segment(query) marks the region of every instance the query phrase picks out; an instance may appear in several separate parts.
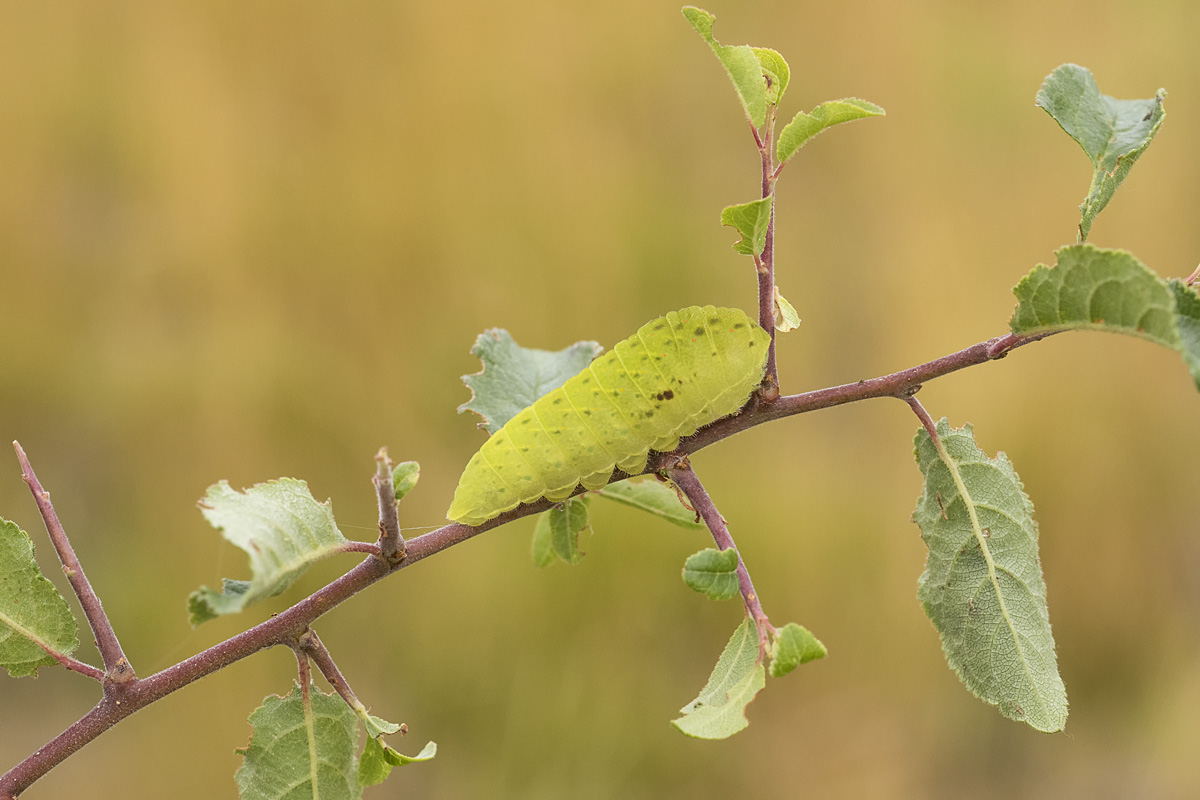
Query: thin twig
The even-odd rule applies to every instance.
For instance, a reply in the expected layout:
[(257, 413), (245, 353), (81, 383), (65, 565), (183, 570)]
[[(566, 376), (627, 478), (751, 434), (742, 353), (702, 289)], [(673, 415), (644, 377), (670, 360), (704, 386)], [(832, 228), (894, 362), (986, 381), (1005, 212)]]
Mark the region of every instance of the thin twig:
[(398, 563), (405, 558), (405, 541), (400, 530), (392, 469), (392, 463), (388, 457), (386, 448), (381, 448), (376, 456), (377, 470), (372, 480), (378, 497), (380, 538), (379, 543), (382, 557), (390, 563)]
[(356, 712), (365, 713), (366, 709), (357, 697), (340, 671), (327, 648), (322, 643), (315, 631), (310, 629), (299, 639), (299, 647), (316, 665), (321, 673), (347, 704)]
[[(763, 252), (756, 260), (758, 287), (759, 313), (759, 324), (768, 334), (770, 338), (762, 388), (760, 394), (764, 400), (772, 401), (779, 396), (779, 380), (776, 359), (774, 250), (775, 204), (773, 199), (770, 213)], [(768, 112), (764, 126), (765, 136), (758, 140), (761, 165), (761, 198), (773, 195), (775, 180), (772, 147), (774, 128), (774, 108)]]
[(937, 432), (935, 423), (932, 418), (914, 394), (901, 397), (910, 407), (918, 418), (939, 451), (941, 452), (940, 438)]
[(309, 686), (311, 683), (311, 668), (308, 655), (298, 643), (292, 648), (297, 661), (299, 682), (302, 688), (303, 697), (306, 704), (309, 702)]
[(50, 539), (59, 557), (66, 575), (78, 599), (94, 635), (95, 641), (105, 667), (106, 681), (115, 684), (127, 683), (136, 679), (136, 674), (125, 656), (115, 632), (97, 596), (88, 580), (51, 502), (49, 493), (41, 485), (25, 453), (19, 443), (14, 440), (13, 445), (21, 466), (23, 478), (30, 488), (45, 524)]
[(40, 642), (36, 642), (43, 650), (65, 668), (86, 676), (102, 683), (105, 677), (104, 671), (90, 664), (78, 660), (64, 653), (58, 652)]
[(738, 556), (737, 573), (740, 591), (747, 614), (754, 622), (758, 634), (760, 649), (760, 658), (770, 650), (769, 634), (773, 630), (754, 587), (747, 568), (738, 550), (726, 523), (696, 474), (689, 466), (683, 466), (672, 471), (671, 478), (684, 492), (709, 529), (720, 550), (734, 550)]
[(343, 552), (357, 552), (370, 554), (382, 558), (382, 548), (376, 543), (364, 542), (351, 540), (338, 548)]

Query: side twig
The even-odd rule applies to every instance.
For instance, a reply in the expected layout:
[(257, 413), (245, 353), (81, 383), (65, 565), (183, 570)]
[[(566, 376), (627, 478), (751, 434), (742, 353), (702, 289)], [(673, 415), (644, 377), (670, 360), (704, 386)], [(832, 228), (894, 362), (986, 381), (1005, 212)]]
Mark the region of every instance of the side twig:
[[(726, 522), (719, 512), (695, 472), (689, 466), (681, 466), (671, 471), (671, 478), (684, 492), (711, 532), (714, 540), (720, 550), (737, 549)], [(740, 591), (747, 614), (754, 622), (759, 637), (760, 656), (770, 650), (769, 635), (773, 630), (756, 592), (744, 561), (738, 551), (737, 573)]]
[(124, 653), (114, 630), (97, 596), (88, 580), (51, 502), (49, 492), (42, 487), (24, 451), (18, 442), (14, 441), (13, 445), (21, 467), (23, 479), (29, 487), (46, 526), (49, 537), (59, 557), (68, 580), (78, 599), (91, 628), (105, 668), (105, 683), (121, 684), (134, 680), (136, 676)]
[(378, 497), (380, 538), (379, 543), (382, 558), (390, 564), (398, 563), (406, 557), (405, 548), (406, 544), (400, 530), (391, 461), (388, 456), (386, 448), (381, 448), (376, 456), (377, 470), (372, 480)]
[[(763, 253), (755, 259), (758, 282), (759, 324), (770, 336), (769, 348), (761, 393), (762, 398), (769, 401), (779, 397), (779, 381), (776, 358), (774, 250), (775, 204), (772, 200)], [(773, 194), (777, 176), (774, 167), (773, 147), (774, 111), (773, 107), (768, 113), (764, 126), (764, 135), (755, 137), (761, 161), (761, 197), (765, 198)]]
[(366, 709), (354, 693), (334, 661), (331, 654), (318, 637), (315, 631), (310, 629), (300, 637), (298, 646), (301, 651), (307, 655), (330, 684), (348, 705), (357, 712), (364, 713)]

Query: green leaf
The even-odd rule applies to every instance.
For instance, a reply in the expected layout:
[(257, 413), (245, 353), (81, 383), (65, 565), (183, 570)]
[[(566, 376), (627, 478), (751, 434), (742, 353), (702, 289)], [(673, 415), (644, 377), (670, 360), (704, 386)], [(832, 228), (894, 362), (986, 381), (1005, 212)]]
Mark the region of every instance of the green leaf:
[(534, 534), (531, 551), (535, 565), (541, 567), (548, 566), (556, 558), (570, 565), (578, 564), (584, 555), (578, 545), (579, 534), (588, 527), (589, 523), (587, 507), (588, 498), (584, 496), (571, 497), (540, 515)]
[(683, 579), (688, 586), (714, 600), (727, 600), (739, 595), (739, 585), (737, 571), (739, 561), (737, 551), (733, 548), (722, 550), (707, 548), (688, 557), (682, 572)]
[(1165, 90), (1159, 89), (1154, 98), (1139, 100), (1119, 100), (1101, 93), (1090, 71), (1076, 64), (1063, 64), (1046, 77), (1036, 96), (1036, 104), (1048, 112), (1066, 133), (1079, 144), (1092, 162), (1094, 170), (1088, 193), (1080, 208), (1082, 215), (1079, 227), (1080, 242), (1086, 241), (1094, 219), (1111, 199), (1137, 160), (1150, 144), (1165, 117)]
[(361, 795), (357, 777), (357, 751), (358, 733), (355, 713), (337, 696), (324, 694), (310, 686), (310, 704), (305, 705), (300, 687), (297, 683), (288, 697), (270, 696), (248, 718), (254, 729), (249, 745), (238, 751), (245, 759), (235, 775), (242, 800), (293, 800), (300, 798), (326, 800), (357, 800)]
[(763, 63), (753, 48), (747, 45), (733, 46), (722, 45), (711, 35), (715, 16), (702, 9), (688, 6), (682, 9), (683, 15), (709, 45), (729, 75), (739, 99), (747, 116), (755, 128), (761, 127), (765, 122), (768, 97), (763, 72)]
[(417, 485), (420, 475), (420, 464), (415, 461), (406, 461), (395, 465), (392, 473), (395, 497), (398, 502)]
[(356, 708), (355, 710), (369, 737), (374, 739), (387, 734), (393, 734), (402, 729), (400, 724), (390, 722), (381, 718), (372, 715), (367, 712), (365, 708)]
[(506, 330), (495, 328), (480, 334), (470, 352), (484, 363), (480, 373), (463, 376), (462, 380), (472, 392), (472, 399), (458, 407), (459, 413), (470, 410), (484, 418), (480, 425), (491, 433), (498, 431), (506, 422), (545, 394), (557, 388), (588, 365), (604, 348), (595, 341), (581, 341), (561, 351), (553, 352), (520, 347)]
[(236, 613), (255, 603), (283, 592), (303, 574), (311, 564), (340, 550), (347, 543), (335, 524), (329, 502), (317, 503), (302, 480), (282, 478), (275, 481), (259, 484), (242, 492), (234, 491), (225, 480), (212, 486), (199, 504), (203, 515), (230, 542), (248, 553), (253, 578), (249, 581), (225, 580), (222, 593), (203, 586), (189, 597), (189, 615), (193, 627), (221, 615)]
[(1003, 453), (991, 460), (976, 446), (970, 426), (953, 430), (944, 418), (936, 424), (940, 445), (922, 427), (916, 435), (915, 456), (926, 481), (914, 515), (930, 552), (919, 583), (918, 598), (940, 635), (947, 661), (970, 691), (1008, 716), (1047, 733), (1061, 730), (1067, 718), (1067, 697), (1058, 671), (1037, 544), (1038, 532), (1030, 502), (1017, 475)]
[(702, 529), (706, 525), (696, 520), (696, 513), (683, 505), (677, 493), (666, 484), (654, 479), (641, 480), (643, 481), (626, 480), (607, 485), (596, 492), (601, 496), (613, 501), (640, 509), (681, 527), (693, 529)]
[(551, 565), (556, 557), (554, 550), (550, 522), (550, 511), (539, 514), (531, 542), (531, 556), (536, 567), (544, 567)]
[(28, 535), (14, 523), (0, 518), (0, 664), (14, 677), (36, 675), (38, 667), (56, 665), (57, 661), (46, 653), (45, 647), (64, 655), (70, 655), (78, 646), (78, 626), (65, 600), (50, 581), (41, 574), (34, 557), (33, 545)]
[(787, 332), (798, 328), (802, 320), (793, 306), (780, 292), (777, 285), (775, 291), (775, 327), (777, 332)]
[(1196, 384), (1200, 390), (1200, 295), (1181, 281), (1165, 282), (1126, 251), (1104, 249), (1085, 244), (1061, 248), (1057, 253), (1057, 265), (1052, 268), (1040, 264), (1013, 288), (1018, 302), (1010, 323), (1013, 334), (1026, 335), (1065, 330), (1101, 330), (1135, 336), (1167, 347), (1181, 354)]
[(683, 717), (673, 720), (672, 724), (686, 735), (707, 739), (725, 739), (743, 729), (749, 724), (745, 716), (745, 708), (765, 685), (765, 670), (759, 659), (759, 645), (757, 633), (752, 622), (747, 618), (735, 631), (721, 655), (707, 683), (697, 698), (682, 709)]
[(779, 162), (785, 162), (793, 156), (796, 151), (811, 139), (831, 126), (869, 117), (882, 116), (886, 113), (884, 109), (870, 102), (856, 98), (846, 98), (818, 104), (810, 113), (798, 112), (791, 122), (786, 125), (780, 133), (776, 147), (776, 156)]
[(1200, 388), (1200, 297), (1195, 288), (1178, 279), (1172, 279), (1168, 283), (1176, 302), (1176, 319), (1180, 340), (1180, 352), (1199, 390)]
[(795, 623), (789, 623), (776, 632), (773, 638), (771, 652), (770, 677), (777, 678), (786, 675), (800, 665), (825, 657), (827, 653), (825, 646), (807, 629)]
[(777, 105), (785, 92), (790, 79), (790, 69), (787, 62), (779, 52), (769, 48), (751, 47), (752, 50), (758, 59), (764, 76), (768, 79), (767, 94), (767, 101), (772, 104)]
[(733, 247), (738, 253), (749, 255), (761, 255), (765, 247), (767, 233), (771, 216), (772, 196), (768, 196), (762, 199), (743, 204), (726, 207), (722, 210), (720, 220), (722, 225), (733, 227), (743, 236)]
[(392, 769), (397, 766), (404, 766), (411, 763), (429, 761), (436, 755), (437, 747), (436, 742), (429, 741), (417, 756), (406, 756), (396, 751), (378, 739), (369, 738), (359, 764), (359, 781), (363, 787), (376, 785), (383, 782), (389, 775)]

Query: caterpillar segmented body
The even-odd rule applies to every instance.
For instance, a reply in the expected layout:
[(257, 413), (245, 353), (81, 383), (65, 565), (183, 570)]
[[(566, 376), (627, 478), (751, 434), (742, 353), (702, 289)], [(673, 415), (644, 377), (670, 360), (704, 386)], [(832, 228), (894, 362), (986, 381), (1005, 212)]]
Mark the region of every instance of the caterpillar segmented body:
[(451, 520), (475, 526), (523, 503), (543, 497), (553, 501), (565, 500), (580, 484), (588, 490), (606, 486), (615, 467), (634, 475), (644, 469), (649, 450), (668, 451), (698, 428), (739, 410), (763, 377), (770, 339), (767, 333), (739, 309), (692, 306), (651, 321), (569, 380), (514, 416), (474, 454), (462, 475), (447, 515)]

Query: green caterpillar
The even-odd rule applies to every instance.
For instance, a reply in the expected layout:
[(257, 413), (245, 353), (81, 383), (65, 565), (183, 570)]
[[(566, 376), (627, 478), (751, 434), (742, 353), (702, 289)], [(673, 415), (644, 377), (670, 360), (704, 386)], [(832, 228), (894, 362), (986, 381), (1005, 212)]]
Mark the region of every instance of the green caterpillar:
[(691, 306), (654, 320), (511, 419), (469, 459), (445, 517), (472, 526), (541, 497), (556, 501), (568, 499), (580, 483), (588, 490), (605, 486), (615, 467), (633, 475), (645, 468), (649, 450), (672, 451), (686, 435), (741, 408), (762, 379), (770, 336), (738, 309)]
[(668, 451), (698, 428), (739, 410), (763, 377), (770, 336), (739, 309), (692, 306), (651, 321), (574, 376), (514, 416), (474, 454), (461, 477), (447, 515), (448, 519), (474, 526), (541, 496), (557, 503), (571, 496), (579, 484), (590, 491), (606, 485), (615, 467), (633, 475), (644, 469), (649, 450)]

